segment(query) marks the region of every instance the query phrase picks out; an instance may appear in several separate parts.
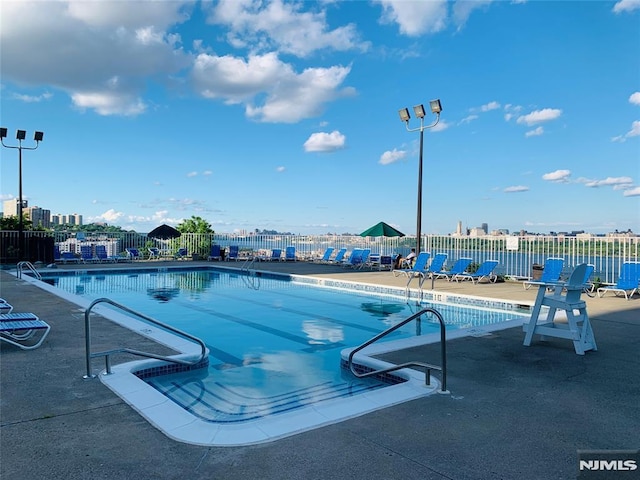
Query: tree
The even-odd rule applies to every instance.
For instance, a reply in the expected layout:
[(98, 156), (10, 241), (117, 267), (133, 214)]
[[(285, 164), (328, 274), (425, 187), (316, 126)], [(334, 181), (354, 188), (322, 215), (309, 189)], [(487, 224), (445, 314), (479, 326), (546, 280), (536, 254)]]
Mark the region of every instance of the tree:
[(214, 233), (211, 224), (202, 218), (198, 216), (193, 216), (189, 219), (184, 219), (181, 223), (177, 225), (176, 229), (182, 233)]
[(194, 250), (189, 253), (195, 253), (205, 258), (206, 258), (210, 251), (212, 238), (214, 232), (209, 222), (198, 216), (193, 216), (189, 219), (185, 219), (175, 228), (183, 234), (211, 234), (209, 235), (204, 235), (197, 237), (196, 244), (190, 248)]
[(19, 228), (19, 220), (17, 216), (10, 216), (6, 217), (0, 218), (0, 229), (6, 231), (17, 231)]

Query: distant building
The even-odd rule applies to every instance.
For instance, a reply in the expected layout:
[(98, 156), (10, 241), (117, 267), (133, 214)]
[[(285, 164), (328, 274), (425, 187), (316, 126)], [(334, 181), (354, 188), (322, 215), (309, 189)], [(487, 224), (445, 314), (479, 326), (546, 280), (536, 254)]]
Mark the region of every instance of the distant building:
[[(3, 202), (3, 207), (4, 217), (19, 216), (19, 212), (18, 208), (19, 204), (19, 199), (13, 199), (7, 200)], [(23, 216), (25, 212), (24, 210), (28, 207), (28, 200), (22, 200)]]
[(487, 232), (481, 227), (475, 227), (470, 229), (469, 234), (470, 237), (481, 237), (487, 235)]
[(30, 219), (33, 227), (39, 227), (50, 228), (51, 224), (50, 219), (51, 214), (49, 210), (35, 206), (23, 209), (23, 214), (28, 213)]

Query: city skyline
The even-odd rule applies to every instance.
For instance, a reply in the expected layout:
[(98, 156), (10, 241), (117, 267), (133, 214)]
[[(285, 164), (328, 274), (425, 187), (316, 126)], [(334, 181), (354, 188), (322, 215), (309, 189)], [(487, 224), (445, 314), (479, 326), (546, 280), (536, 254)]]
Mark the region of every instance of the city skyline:
[[(29, 221), (38, 223), (38, 227), (53, 228), (57, 226), (79, 226), (88, 225), (83, 222), (83, 215), (78, 213), (68, 214), (52, 214), (49, 209), (28, 205), (28, 200), (23, 200), (23, 213), (29, 216)], [(581, 233), (592, 234), (583, 230), (564, 231), (536, 232), (523, 230), (513, 231), (503, 228), (490, 229), (488, 223), (484, 222), (477, 226), (463, 225), (462, 221), (458, 221), (454, 230), (444, 235), (477, 237), (485, 235), (542, 235), (548, 234), (552, 235), (561, 234), (577, 235)], [(3, 211), (2, 216), (17, 216), (17, 200), (8, 200), (3, 202)], [(282, 232), (271, 230), (255, 228), (236, 232), (242, 234), (249, 234), (260, 232), (270, 234), (289, 234), (293, 232)], [(606, 234), (623, 234), (630, 233), (637, 237), (638, 234), (629, 229), (620, 231), (616, 230)], [(335, 234), (360, 235), (355, 232), (324, 232), (324, 234)], [(105, 222), (98, 222), (90, 225), (110, 225)], [(234, 232), (215, 232), (221, 234), (230, 234)], [(137, 233), (148, 233), (143, 230)], [(12, 210), (12, 202), (16, 205)], [(424, 236), (430, 232), (422, 232)], [(34, 219), (34, 211), (37, 213)]]
[[(54, 212), (82, 212), (84, 223), (106, 223), (141, 232), (199, 215), (218, 232), (269, 230), (302, 234), (357, 233), (382, 220), (408, 235), (415, 235), (419, 134), (407, 130), (397, 111), (406, 107), (412, 115), (408, 127), (419, 127), (412, 106), (440, 98), (443, 108), (439, 124), (425, 131), (422, 233), (453, 234), (459, 220), (469, 229), (486, 222), (511, 232), (587, 232), (640, 231), (640, 105), (638, 24), (640, 1), (585, 2), (447, 2), (443, 1), (297, 2), (275, 0), (262, 2), (66, 2), (3, 2), (0, 21), (2, 126), (8, 129), (7, 143), (14, 144), (16, 129), (45, 132), (38, 151), (23, 152), (23, 199)], [(2, 148), (0, 185), (2, 201), (18, 198), (18, 152)], [(435, 119), (427, 112), (425, 124)]]

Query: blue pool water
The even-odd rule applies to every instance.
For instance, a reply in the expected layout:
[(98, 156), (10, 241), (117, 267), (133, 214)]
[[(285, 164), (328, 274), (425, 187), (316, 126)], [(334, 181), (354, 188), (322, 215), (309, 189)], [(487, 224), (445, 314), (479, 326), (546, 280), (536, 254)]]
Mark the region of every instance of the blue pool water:
[[(221, 423), (242, 422), (295, 409), (339, 397), (347, 397), (388, 386), (380, 380), (359, 380), (340, 367), (341, 350), (360, 344), (426, 306), (433, 306), (443, 315), (448, 329), (470, 328), (504, 322), (521, 316), (516, 312), (465, 305), (408, 303), (402, 296), (321, 287), (289, 279), (285, 280), (267, 275), (255, 277), (213, 269), (114, 272), (106, 271), (69, 272), (65, 274), (47, 274), (43, 280), (67, 292), (91, 299), (106, 297), (202, 339), (210, 350), (209, 369), (145, 378), (146, 382), (203, 421)], [(413, 321), (387, 338), (391, 341), (439, 332), (439, 322), (425, 314), (418, 329)]]

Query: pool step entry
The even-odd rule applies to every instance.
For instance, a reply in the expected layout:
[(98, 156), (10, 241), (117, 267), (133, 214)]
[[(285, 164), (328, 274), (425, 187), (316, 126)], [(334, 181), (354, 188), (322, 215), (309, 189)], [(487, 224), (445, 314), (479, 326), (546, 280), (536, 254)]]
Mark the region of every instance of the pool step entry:
[(146, 380), (149, 384), (186, 410), (205, 421), (220, 423), (229, 423), (246, 421), (293, 410), (309, 405), (333, 399), (346, 397), (388, 386), (387, 383), (374, 381), (324, 382), (280, 394), (274, 392), (272, 395), (255, 397), (252, 387), (230, 387), (213, 380), (214, 376), (210, 374), (209, 379), (195, 375), (187, 380), (173, 381), (156, 377)]
[[(125, 306), (107, 298), (98, 298), (91, 303), (84, 312), (85, 334), (85, 351), (86, 373), (83, 378), (88, 379), (96, 377), (92, 372), (92, 359), (98, 357), (105, 357), (105, 374), (111, 374), (111, 356), (121, 353), (126, 353), (147, 358), (151, 358), (166, 361), (170, 363), (189, 367), (200, 365), (207, 357), (207, 348), (203, 341), (196, 337)], [(195, 343), (200, 346), (200, 354), (198, 358), (194, 360), (186, 360), (174, 357), (155, 354), (127, 348), (118, 348), (110, 350), (98, 352), (92, 352), (91, 323), (91, 312), (94, 307), (101, 303), (109, 304), (118, 309), (135, 316), (143, 320)]]

